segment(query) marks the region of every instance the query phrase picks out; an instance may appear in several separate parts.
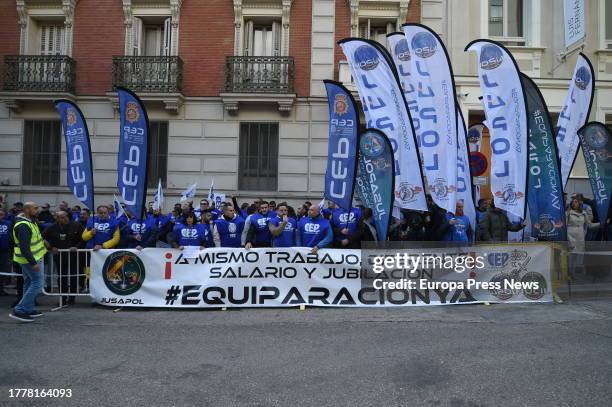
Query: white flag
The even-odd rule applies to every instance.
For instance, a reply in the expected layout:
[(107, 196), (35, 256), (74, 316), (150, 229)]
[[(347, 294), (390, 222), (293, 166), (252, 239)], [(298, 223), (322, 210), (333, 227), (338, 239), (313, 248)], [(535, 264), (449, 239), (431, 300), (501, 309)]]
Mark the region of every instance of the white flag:
[(527, 178), (527, 141), (528, 135), (526, 106), (525, 97), (517, 65), (511, 54), (502, 45), (489, 40), (476, 40), (467, 45), (466, 51), (476, 51), (478, 55), (478, 71), (486, 118), (491, 136), (491, 189), (496, 207), (500, 208), (520, 218), (525, 218)]
[[(403, 62), (400, 58), (408, 52), (410, 68), (410, 75), (405, 79), (412, 89), (416, 89), (416, 111), (411, 110), (411, 115), (416, 133), (419, 150), (422, 154), (422, 165), (433, 201), (440, 207), (451, 213), (455, 212), (457, 193), (457, 132), (458, 122), (455, 101), (455, 87), (449, 58), (441, 40), (436, 33), (421, 25), (407, 24), (403, 26), (405, 38), (405, 44), (400, 40), (392, 52), (395, 62)], [(407, 50), (401, 45), (409, 46)]]
[(162, 187), (161, 179), (159, 179), (158, 186), (156, 193), (154, 197), (153, 208), (155, 210), (163, 208), (164, 198)]
[(215, 197), (214, 188), (214, 177), (211, 181), (210, 187), (209, 188), (208, 197), (209, 201), (215, 202), (214, 201)]
[(125, 212), (118, 197), (114, 194), (113, 196), (114, 202), (115, 211), (116, 215), (116, 218), (119, 218), (126, 214), (125, 213)]
[[(585, 0), (564, 0), (564, 11), (563, 9), (564, 21), (565, 47), (566, 49), (578, 41), (584, 40), (586, 36), (585, 23)], [(609, 7), (610, 2), (608, 1), (605, 7)], [(605, 13), (610, 13), (607, 9)]]
[(195, 197), (196, 193), (197, 183), (194, 183), (184, 191), (181, 195), (180, 202), (184, 202)]
[(578, 130), (585, 125), (588, 120), (593, 99), (593, 86), (594, 72), (591, 64), (584, 54), (580, 53), (577, 60), (575, 70), (571, 81), (563, 108), (559, 116), (557, 124), (558, 128), (556, 138), (561, 165), (561, 171), (562, 183), (565, 188), (577, 154), (580, 143), (578, 135)]
[(422, 210), (427, 210), (423, 180), (414, 131), (393, 62), (384, 47), (373, 41), (351, 38), (339, 42), (349, 63), (362, 104), (368, 127), (380, 130), (388, 136), (393, 148), (395, 163), (395, 205), (405, 209)]

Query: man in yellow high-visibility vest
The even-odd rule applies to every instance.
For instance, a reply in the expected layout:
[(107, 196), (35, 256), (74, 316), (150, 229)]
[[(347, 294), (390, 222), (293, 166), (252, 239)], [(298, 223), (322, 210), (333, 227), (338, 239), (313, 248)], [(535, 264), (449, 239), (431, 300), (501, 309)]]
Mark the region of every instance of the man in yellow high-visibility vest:
[(43, 266), (43, 258), (47, 251), (40, 231), (35, 218), (38, 211), (38, 205), (33, 202), (28, 202), (24, 204), (22, 213), (17, 216), (13, 228), (13, 239), (15, 243), (13, 261), (17, 263), (21, 266), (24, 281), (23, 294), (21, 301), (15, 306), (13, 311), (9, 316), (14, 319), (24, 322), (33, 322), (33, 318), (43, 315), (34, 309), (35, 299), (42, 291), (44, 281)]

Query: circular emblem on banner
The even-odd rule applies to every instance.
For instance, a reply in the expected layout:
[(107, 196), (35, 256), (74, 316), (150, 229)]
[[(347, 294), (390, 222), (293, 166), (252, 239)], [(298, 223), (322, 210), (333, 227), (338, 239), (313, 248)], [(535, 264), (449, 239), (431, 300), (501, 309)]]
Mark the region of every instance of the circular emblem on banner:
[(413, 200), (419, 192), (423, 191), (421, 188), (408, 183), (401, 183), (399, 188), (396, 194), (396, 198), (400, 199), (403, 202), (409, 202)]
[(589, 84), (591, 80), (591, 74), (587, 68), (585, 67), (580, 67), (577, 71), (574, 80), (575, 84), (579, 89), (584, 90), (586, 89)]
[(126, 107), (125, 116), (127, 121), (131, 123), (135, 122), (139, 120), (139, 112), (138, 107), (136, 103), (131, 101), (127, 103)]
[(129, 295), (134, 293), (140, 289), (145, 278), (145, 268), (143, 263), (137, 255), (128, 251), (117, 251), (108, 256), (102, 268), (102, 274), (105, 284), (110, 291), (118, 295)]
[(554, 233), (555, 231), (555, 225), (552, 216), (549, 214), (544, 213), (539, 215), (539, 220), (538, 224), (539, 234), (542, 235), (549, 235)]
[(499, 273), (491, 278), (490, 282), (495, 283), (499, 283), (500, 287), (499, 289), (493, 288), (488, 291), (497, 298), (503, 301), (510, 299), (513, 295), (512, 290), (505, 288), (505, 281), (509, 280), (508, 274), (503, 273)]
[(531, 288), (523, 288), (523, 295), (527, 298), (531, 300), (538, 300), (542, 298), (545, 294), (547, 289), (547, 285), (546, 280), (542, 274), (535, 272), (527, 272), (521, 279), (522, 287), (529, 287), (529, 285), (524, 283), (531, 283)]
[(485, 155), (479, 152), (471, 152), (469, 156), (470, 167), (472, 172), (472, 176), (479, 176), (483, 175), (486, 171), (488, 167), (488, 161)]
[(228, 231), (231, 233), (235, 233), (237, 229), (237, 227), (235, 223), (229, 223), (228, 227)]
[(396, 45), (394, 49), (395, 54), (399, 60), (404, 61), (409, 61), (411, 60), (411, 56), (410, 51), (407, 40), (403, 37)]
[(438, 179), (435, 179), (431, 187), (432, 192), (438, 199), (442, 199), (447, 197), (448, 195), (449, 189), (445, 180), (441, 178), (436, 178)]
[(358, 66), (363, 70), (367, 71), (375, 69), (379, 63), (379, 59), (378, 54), (376, 50), (373, 46), (369, 45), (362, 45), (357, 48), (354, 54), (354, 58)]
[(342, 94), (336, 94), (334, 98), (334, 113), (340, 116), (346, 114), (348, 111), (348, 103), (346, 95)]
[(361, 136), (360, 143), (360, 147), (365, 156), (370, 157), (377, 157), (381, 155), (384, 151), (385, 143), (383, 139), (379, 134), (372, 132), (367, 132)]
[(586, 141), (588, 145), (595, 149), (599, 149), (605, 147), (608, 141), (608, 136), (604, 130), (599, 128), (597, 128), (592, 131), (586, 133)]
[(524, 193), (514, 190), (514, 184), (508, 184), (504, 186), (502, 191), (496, 191), (495, 196), (502, 199), (506, 204), (513, 204), (519, 199), (524, 198)]
[(479, 142), (481, 138), (481, 134), (479, 130), (476, 128), (470, 128), (468, 131), (467, 138), (468, 136), (468, 142), (474, 144)]
[(494, 69), (498, 67), (502, 64), (503, 60), (503, 53), (500, 47), (492, 44), (487, 44), (482, 47), (480, 55), (480, 67), (485, 70), (490, 70)]
[(436, 51), (437, 42), (435, 38), (431, 33), (427, 32), (418, 32), (412, 39), (411, 44), (415, 54), (422, 58), (428, 58), (434, 55)]
[(599, 160), (599, 161), (604, 162), (605, 162), (609, 159), (608, 158), (612, 157), (608, 152), (607, 149), (598, 149), (600, 150), (595, 150), (595, 153)]
[(70, 108), (68, 108), (67, 111), (67, 122), (68, 126), (72, 126), (76, 124), (77, 120), (76, 112), (74, 109)]
[(383, 170), (387, 168), (390, 168), (391, 164), (386, 159), (385, 161), (384, 157), (382, 157), (372, 160), (372, 163), (377, 170)]

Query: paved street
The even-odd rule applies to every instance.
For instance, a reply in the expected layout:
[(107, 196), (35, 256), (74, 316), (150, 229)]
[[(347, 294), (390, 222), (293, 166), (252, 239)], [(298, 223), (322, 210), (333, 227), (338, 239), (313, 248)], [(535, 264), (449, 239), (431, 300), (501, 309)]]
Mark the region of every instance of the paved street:
[[(24, 401), (8, 403), (8, 388), (71, 388), (73, 393), (72, 401), (54, 402), (81, 406), (120, 405), (285, 406), (577, 406), (612, 406), (612, 299), (574, 301), (560, 305), (489, 305), (391, 309), (275, 309), (212, 311), (112, 310), (83, 303), (59, 312), (48, 312), (35, 323), (23, 326), (7, 318), (7, 311), (0, 316), (0, 338), (5, 347), (0, 364), (0, 401), (4, 405), (24, 405)], [(52, 305), (47, 297), (40, 308), (46, 312)], [(3, 296), (2, 307), (8, 309), (8, 300)]]

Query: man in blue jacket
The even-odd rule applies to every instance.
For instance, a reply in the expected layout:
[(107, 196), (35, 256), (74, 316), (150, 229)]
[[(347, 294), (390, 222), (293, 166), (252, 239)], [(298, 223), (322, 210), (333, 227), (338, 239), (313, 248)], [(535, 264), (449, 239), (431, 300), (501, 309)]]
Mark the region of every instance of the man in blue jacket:
[(213, 238), (216, 247), (228, 247), (237, 248), (242, 247), (242, 234), (244, 227), (244, 219), (235, 214), (233, 206), (230, 204), (225, 204), (223, 207), (223, 214), (221, 217), (214, 221), (213, 228)]
[(262, 201), (259, 208), (259, 212), (252, 215), (246, 218), (243, 234), (243, 240), (245, 244), (245, 248), (258, 247), (271, 247), (272, 236), (268, 226), (269, 220), (277, 216), (272, 216), (269, 212), (269, 205), (267, 201)]
[(308, 215), (300, 219), (298, 228), (297, 241), (298, 246), (307, 247), (312, 247), (311, 253), (315, 253), (320, 249), (328, 246), (333, 241), (333, 234), (330, 222), (321, 215), (321, 209), (316, 205), (311, 205), (308, 211)]
[(337, 207), (331, 211), (330, 221), (334, 236), (334, 247), (341, 248), (346, 248), (349, 244), (350, 240), (357, 232), (362, 215), (360, 208), (351, 208), (350, 213), (341, 208)]
[(462, 200), (457, 200), (455, 214), (447, 213), (448, 227), (444, 241), (465, 242), (467, 243), (472, 241), (472, 233), (470, 219), (463, 212), (464, 205)]
[(125, 229), (126, 233), (126, 244), (127, 248), (141, 250), (144, 248), (156, 247), (156, 242), (157, 232), (156, 219), (151, 216), (146, 216), (145, 221), (140, 221), (133, 217), (130, 221), (129, 220)]
[(273, 247), (294, 247), (296, 244), (297, 221), (293, 218), (288, 216), (288, 207), (286, 203), (281, 203), (276, 207), (278, 216), (268, 221), (268, 227), (273, 237)]

